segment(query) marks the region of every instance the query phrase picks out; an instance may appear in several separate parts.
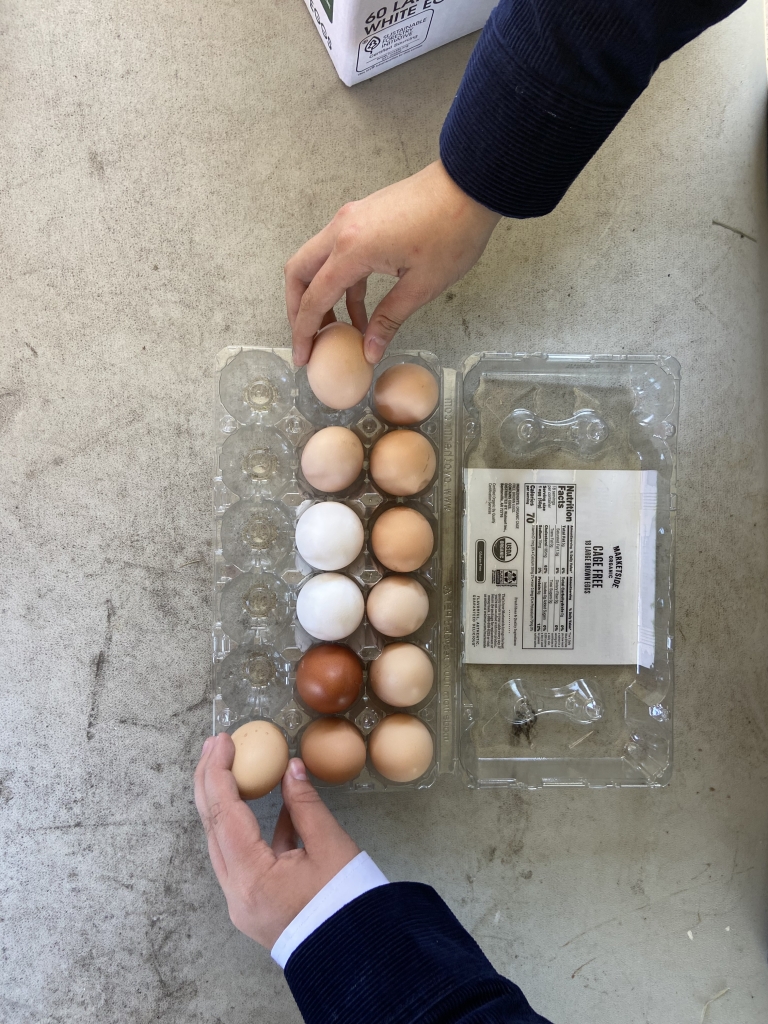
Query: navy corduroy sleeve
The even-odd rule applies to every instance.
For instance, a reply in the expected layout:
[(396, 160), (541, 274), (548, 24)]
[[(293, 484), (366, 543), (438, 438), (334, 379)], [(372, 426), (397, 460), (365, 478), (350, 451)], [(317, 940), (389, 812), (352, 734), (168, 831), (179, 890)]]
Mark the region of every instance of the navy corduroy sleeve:
[(499, 0), (473, 52), (440, 136), (440, 154), (448, 173), (469, 196), (503, 216), (523, 218), (549, 214), (649, 82), (658, 65), (685, 44), (743, 4), (742, 0)]
[(327, 920), (294, 951), (285, 966), (285, 976), (306, 1024), (549, 1024), (532, 1010), (518, 987), (497, 973), (480, 949), (431, 886), (404, 882), (377, 887), (360, 896)]

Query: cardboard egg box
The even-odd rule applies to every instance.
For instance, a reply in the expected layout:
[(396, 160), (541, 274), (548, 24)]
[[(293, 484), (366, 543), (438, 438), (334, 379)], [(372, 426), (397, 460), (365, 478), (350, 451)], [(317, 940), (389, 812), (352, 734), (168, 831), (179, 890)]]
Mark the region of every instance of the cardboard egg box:
[[(436, 755), (427, 773), (412, 783), (392, 783), (369, 765), (345, 789), (373, 791), (431, 787), (441, 774), (457, 772), (471, 787), (659, 786), (671, 775), (673, 666), (672, 619), (675, 486), (679, 366), (668, 357), (476, 354), (457, 373), (427, 351), (389, 352), (373, 376), (404, 360), (425, 365), (440, 383), (440, 401), (433, 415), (417, 427), (436, 448), (438, 473), (424, 494), (396, 499), (376, 488), (367, 471), (369, 450), (391, 427), (375, 412), (370, 393), (353, 409), (336, 411), (320, 404), (308, 387), (305, 368), (294, 372), (289, 350), (230, 346), (217, 354), (215, 398), (213, 704), (214, 731), (232, 731), (251, 718), (266, 718), (283, 729), (292, 755), (298, 754), (301, 734), (318, 713), (304, 705), (295, 690), (296, 664), (315, 641), (295, 619), (296, 596), (315, 571), (295, 550), (296, 519), (315, 501), (343, 500), (364, 522), (366, 541), (360, 557), (344, 571), (366, 594), (387, 572), (369, 549), (370, 526), (384, 510), (402, 502), (421, 511), (433, 525), (437, 544), (430, 560), (415, 574), (431, 599), (429, 617), (417, 633), (400, 639), (419, 644), (436, 668), (434, 689), (420, 705), (405, 710), (384, 705), (368, 686), (368, 667), (388, 641), (366, 621), (345, 641), (365, 663), (361, 698), (344, 714), (366, 737), (387, 714), (404, 711), (417, 715), (432, 732)], [(350, 427), (362, 442), (367, 456), (360, 477), (343, 493), (328, 495), (315, 491), (300, 473), (300, 451), (313, 432), (331, 424)], [(475, 540), (493, 500), (507, 516), (506, 493), (539, 494), (541, 524), (508, 526), (511, 535)], [(621, 534), (624, 556), (584, 535), (592, 505), (616, 485), (603, 528)], [(547, 558), (569, 529), (572, 540), (569, 564), (534, 566), (530, 544)], [(512, 640), (512, 603), (516, 632), (528, 630), (535, 652), (503, 650)], [(579, 526), (547, 525), (546, 518), (572, 514)], [(599, 602), (624, 602), (613, 622)], [(635, 515), (643, 526), (634, 551)], [(582, 494), (571, 513), (567, 495)]]
[(304, 0), (307, 8), (340, 79), (348, 86), (355, 85), (467, 34), (482, 28), (498, 0), (388, 0), (384, 3), (361, 0)]

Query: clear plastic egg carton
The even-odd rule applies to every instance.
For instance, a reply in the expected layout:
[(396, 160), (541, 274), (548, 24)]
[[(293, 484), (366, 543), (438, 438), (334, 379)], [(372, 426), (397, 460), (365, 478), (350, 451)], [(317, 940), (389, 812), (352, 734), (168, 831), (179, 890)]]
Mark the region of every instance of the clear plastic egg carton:
[[(389, 571), (377, 563), (370, 550), (370, 531), (378, 516), (391, 507), (404, 504), (420, 511), (432, 525), (436, 540), (433, 556), (416, 572), (408, 573), (423, 585), (431, 601), (429, 615), (419, 631), (398, 639), (418, 644), (430, 655), (438, 679), (441, 654), (441, 582), (443, 402), (425, 422), (414, 428), (429, 439), (436, 451), (438, 472), (425, 493), (402, 499), (387, 495), (372, 482), (367, 471), (370, 449), (391, 427), (373, 412), (370, 393), (353, 409), (335, 411), (321, 404), (309, 389), (305, 367), (294, 372), (289, 349), (227, 348), (218, 353), (215, 414), (217, 439), (214, 485), (215, 555), (213, 655), (214, 731), (231, 731), (253, 718), (266, 718), (283, 729), (292, 755), (298, 754), (301, 735), (311, 721), (322, 716), (302, 702), (295, 689), (296, 663), (317, 642), (296, 621), (296, 598), (303, 584), (318, 572), (302, 559), (295, 547), (295, 522), (316, 500), (339, 500), (354, 510), (365, 527), (365, 543), (360, 556), (341, 573), (354, 579), (365, 595)], [(357, 630), (342, 641), (364, 661), (364, 683), (359, 700), (343, 714), (367, 736), (386, 715), (401, 712), (417, 715), (432, 732), (436, 754), (431, 768), (414, 783), (394, 783), (380, 776), (370, 765), (345, 788), (363, 791), (431, 786), (446, 758), (452, 767), (453, 754), (440, 743), (437, 684), (421, 703), (411, 708), (392, 708), (380, 701), (368, 685), (368, 665), (382, 651), (385, 641), (364, 618)], [(302, 447), (315, 431), (331, 425), (350, 427), (361, 440), (365, 453), (364, 467), (357, 480), (343, 492), (328, 494), (315, 490), (304, 477), (299, 466)], [(382, 361), (373, 380), (393, 363), (412, 362), (426, 366), (441, 382), (441, 369), (432, 353), (402, 351)]]
[[(473, 786), (539, 788), (554, 786), (661, 786), (668, 782), (672, 768), (673, 639), (673, 570), (679, 365), (672, 357), (616, 356), (517, 355), (485, 353), (468, 358), (461, 371), (460, 430), (465, 482), (473, 469), (490, 470), (502, 480), (508, 471), (532, 471), (536, 479), (551, 480), (554, 472), (628, 472), (653, 483), (639, 498), (641, 521), (647, 524), (645, 569), (641, 568), (636, 614), (628, 629), (635, 631), (637, 654), (635, 663), (477, 664), (468, 659), (469, 636), (462, 634), (459, 671), (458, 760)], [(463, 493), (462, 577), (465, 596), (478, 569), (467, 545), (467, 511), (473, 496)], [(576, 620), (585, 616), (584, 580), (574, 595)], [(621, 586), (622, 566), (617, 559), (607, 585)], [(576, 578), (585, 552), (576, 550)]]
[[(295, 551), (295, 522), (312, 502), (332, 498), (351, 506), (364, 524), (366, 541), (360, 557), (344, 571), (365, 593), (388, 571), (378, 565), (369, 548), (370, 529), (377, 516), (395, 504), (412, 505), (431, 521), (436, 539), (434, 555), (415, 575), (430, 595), (430, 614), (418, 633), (395, 639), (418, 643), (429, 655), (436, 670), (433, 690), (421, 704), (407, 710), (385, 706), (368, 686), (368, 667), (387, 641), (364, 620), (356, 632), (344, 641), (364, 662), (364, 684), (359, 700), (344, 714), (366, 737), (385, 715), (405, 711), (419, 716), (432, 732), (436, 753), (429, 771), (414, 783), (392, 784), (369, 766), (344, 788), (369, 791), (431, 787), (441, 773), (459, 772), (471, 787), (660, 786), (668, 782), (672, 764), (673, 635), (673, 562), (679, 366), (673, 358), (652, 356), (580, 356), (483, 353), (469, 357), (458, 374), (427, 352), (392, 352), (377, 368), (374, 380), (392, 364), (409, 361), (426, 366), (441, 384), (436, 413), (418, 428), (437, 449), (437, 475), (426, 493), (407, 499), (389, 497), (373, 484), (366, 471), (371, 447), (390, 427), (374, 411), (370, 394), (355, 408), (338, 412), (321, 405), (308, 387), (305, 369), (293, 371), (289, 349), (229, 348), (219, 352), (216, 369), (214, 509), (215, 535), (213, 661), (214, 731), (233, 730), (250, 719), (266, 718), (284, 730), (292, 754), (298, 753), (301, 733), (319, 714), (304, 705), (295, 690), (296, 664), (315, 642), (295, 620), (298, 590), (315, 572)], [(653, 569), (639, 586), (647, 607), (628, 628), (644, 661), (594, 664), (563, 654), (558, 664), (473, 664), (470, 579), (478, 570), (475, 551), (467, 547), (468, 510), (476, 500), (466, 487), (475, 468), (495, 473), (530, 470), (543, 480), (553, 472), (592, 470), (652, 473), (654, 486), (642, 499), (654, 527), (647, 539)], [(360, 476), (345, 492), (329, 495), (315, 491), (300, 474), (300, 452), (313, 432), (331, 424), (351, 427), (362, 441), (367, 456)], [(507, 595), (525, 571), (510, 538), (500, 537), (509, 547), (488, 554), (489, 572)], [(583, 598), (575, 604), (578, 621)]]

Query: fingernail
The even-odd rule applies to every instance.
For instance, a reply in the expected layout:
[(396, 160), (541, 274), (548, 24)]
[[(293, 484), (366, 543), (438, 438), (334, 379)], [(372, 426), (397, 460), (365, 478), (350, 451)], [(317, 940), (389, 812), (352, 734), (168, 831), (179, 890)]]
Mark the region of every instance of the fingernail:
[(299, 781), (307, 781), (307, 776), (306, 771), (302, 760), (295, 758), (291, 760), (289, 767), (289, 772), (293, 778)]
[(387, 347), (387, 342), (377, 337), (373, 336), (366, 339), (365, 348), (365, 357), (369, 363), (377, 364), (382, 358)]
[(213, 736), (209, 736), (204, 742), (202, 750), (203, 753), (206, 753), (210, 747), (214, 738)]

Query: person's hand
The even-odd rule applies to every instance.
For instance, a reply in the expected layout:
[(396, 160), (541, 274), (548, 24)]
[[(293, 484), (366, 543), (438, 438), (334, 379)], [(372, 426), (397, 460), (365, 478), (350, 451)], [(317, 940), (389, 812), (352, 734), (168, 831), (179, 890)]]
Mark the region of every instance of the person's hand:
[[(285, 265), (286, 305), (293, 336), (293, 358), (296, 366), (307, 364), (314, 337), (329, 311), (346, 292), (346, 307), (353, 324), (365, 335), (364, 351), (369, 362), (377, 363), (405, 319), (464, 275), (480, 257), (500, 217), (468, 197), (450, 177), (439, 160), (418, 173), (356, 202), (347, 203), (326, 227), (304, 245)], [(368, 323), (365, 301), (367, 277), (374, 272), (392, 275), (399, 279), (374, 311)]]
[[(291, 760), (282, 782), (283, 805), (276, 825), (271, 847), (262, 837), (257, 820), (248, 806), (240, 797), (231, 769), (234, 757), (234, 745), (229, 734), (224, 733), (206, 740), (195, 774), (195, 802), (206, 832), (211, 862), (227, 901), (231, 921), (238, 930), (270, 949), (287, 925), (336, 874), (361, 851), (337, 822), (307, 778), (303, 763), (298, 759)], [(303, 841), (304, 849), (297, 849), (297, 836)]]

